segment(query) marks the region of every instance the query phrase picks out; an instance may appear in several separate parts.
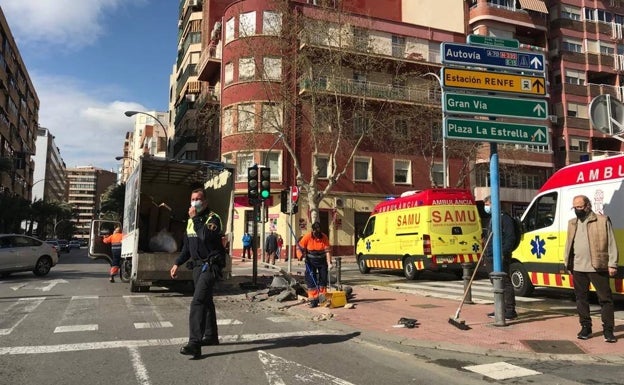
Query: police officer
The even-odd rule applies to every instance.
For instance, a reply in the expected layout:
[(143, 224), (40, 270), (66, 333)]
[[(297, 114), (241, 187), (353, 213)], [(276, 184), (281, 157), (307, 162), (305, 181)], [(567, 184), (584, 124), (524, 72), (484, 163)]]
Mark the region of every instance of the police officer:
[(328, 277), (328, 271), (332, 267), (329, 241), (328, 236), (321, 231), (321, 227), (319, 222), (315, 222), (312, 226), (312, 232), (303, 236), (299, 243), (299, 245), (302, 251), (306, 266), (306, 276), (305, 276), (309, 302), (309, 307), (316, 307), (319, 303), (319, 295), (327, 293)]
[(219, 344), (215, 307), (213, 299), (213, 286), (219, 276), (222, 267), (221, 262), (225, 260), (225, 250), (222, 240), (222, 225), (220, 217), (209, 209), (205, 197), (205, 191), (201, 189), (194, 189), (191, 195), (191, 206), (188, 211), (189, 217), (183, 247), (181, 253), (170, 270), (171, 277), (175, 279), (180, 265), (191, 259), (193, 268), (194, 292), (190, 307), (189, 318), (189, 343), (180, 349), (180, 353), (186, 355), (192, 355), (195, 360), (201, 356), (201, 346), (215, 345)]

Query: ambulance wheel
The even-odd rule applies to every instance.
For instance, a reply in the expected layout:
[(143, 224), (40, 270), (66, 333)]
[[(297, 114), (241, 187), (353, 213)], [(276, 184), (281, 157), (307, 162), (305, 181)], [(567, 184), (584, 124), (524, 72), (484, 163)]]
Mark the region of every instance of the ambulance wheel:
[(363, 256), (360, 256), (358, 259), (358, 268), (361, 274), (367, 274), (370, 272), (370, 268), (366, 265), (366, 261)]
[(520, 263), (515, 262), (510, 265), (510, 278), (514, 289), (515, 295), (524, 297), (529, 296), (533, 293), (534, 287), (529, 278), (526, 268)]
[(406, 257), (403, 263), (403, 269), (405, 277), (409, 280), (413, 280), (416, 279), (419, 274), (419, 272), (416, 268), (415, 263), (415, 258), (413, 257)]

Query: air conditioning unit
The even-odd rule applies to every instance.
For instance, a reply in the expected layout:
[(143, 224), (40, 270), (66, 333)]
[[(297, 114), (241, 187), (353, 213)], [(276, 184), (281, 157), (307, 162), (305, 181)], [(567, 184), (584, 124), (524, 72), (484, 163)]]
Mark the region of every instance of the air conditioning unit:
[(556, 124), (558, 121), (558, 117), (555, 115), (549, 115), (548, 118), (550, 121), (551, 122)]
[(200, 5), (200, 0), (189, 0), (188, 5), (190, 7), (194, 7)]
[(187, 101), (191, 102), (195, 102), (197, 98), (197, 95), (195, 94), (190, 94), (186, 95), (186, 97)]
[(340, 197), (335, 197), (334, 200), (334, 208), (344, 208), (344, 198)]

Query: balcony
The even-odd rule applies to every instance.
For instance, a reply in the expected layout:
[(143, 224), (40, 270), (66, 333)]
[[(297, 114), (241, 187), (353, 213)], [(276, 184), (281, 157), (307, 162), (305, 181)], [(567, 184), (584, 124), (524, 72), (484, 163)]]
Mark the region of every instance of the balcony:
[(300, 80), (300, 94), (310, 91), (333, 93), (376, 99), (428, 104), (440, 104), (441, 100), (441, 92), (438, 86), (430, 88), (425, 85), (421, 87), (414, 87), (398, 86), (385, 83), (379, 83), (367, 81), (358, 81), (353, 79), (343, 78), (333, 78), (319, 77), (313, 78), (307, 77)]
[(368, 55), (388, 58), (401, 61), (424, 62), (437, 64), (441, 62), (441, 54), (439, 48), (431, 48), (433, 47), (422, 48), (423, 44), (415, 44), (416, 40), (408, 38), (406, 44), (393, 43), (391, 35), (379, 33), (372, 34), (377, 31), (370, 31), (372, 35), (367, 37), (359, 36), (353, 36), (350, 38), (341, 39), (333, 36), (328, 37), (326, 33), (312, 34), (299, 34), (300, 50), (308, 46), (326, 48), (340, 48), (346, 51), (356, 52)]
[(216, 75), (220, 74), (221, 60), (221, 42), (217, 43), (219, 44), (206, 46), (202, 50), (200, 58), (200, 62), (197, 68), (198, 79), (204, 81), (209, 81)]

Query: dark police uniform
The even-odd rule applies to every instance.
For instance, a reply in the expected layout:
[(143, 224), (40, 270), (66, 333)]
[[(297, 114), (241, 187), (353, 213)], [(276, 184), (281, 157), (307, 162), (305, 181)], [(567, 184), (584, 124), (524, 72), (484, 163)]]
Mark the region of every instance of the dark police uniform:
[(215, 309), (213, 298), (213, 286), (220, 273), (221, 267), (214, 261), (220, 258), (225, 259), (225, 249), (222, 242), (222, 225), (220, 217), (215, 213), (206, 208), (194, 217), (188, 219), (186, 233), (182, 250), (175, 263), (179, 266), (191, 259), (193, 266), (194, 292), (189, 315), (189, 345), (198, 348), (202, 345), (211, 345), (218, 344), (218, 333)]

